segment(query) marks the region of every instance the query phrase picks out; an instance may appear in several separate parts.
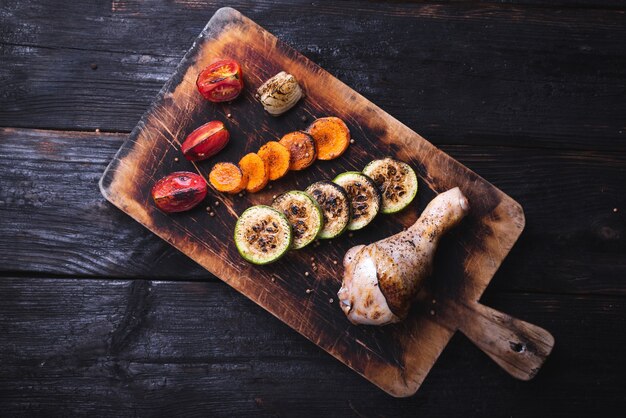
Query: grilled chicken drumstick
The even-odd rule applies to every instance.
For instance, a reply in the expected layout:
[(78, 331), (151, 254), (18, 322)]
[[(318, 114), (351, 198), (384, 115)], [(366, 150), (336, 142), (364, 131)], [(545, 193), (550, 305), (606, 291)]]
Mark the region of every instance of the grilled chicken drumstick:
[(353, 324), (383, 325), (400, 321), (406, 317), (410, 307), (425, 278), (431, 274), (435, 250), (442, 235), (457, 224), (467, 213), (470, 207), (467, 200), (458, 187), (440, 194), (429, 203), (418, 220), (407, 230), (371, 244), (355, 246), (348, 250), (344, 258), (344, 274), (342, 286), (338, 293), (341, 308)]

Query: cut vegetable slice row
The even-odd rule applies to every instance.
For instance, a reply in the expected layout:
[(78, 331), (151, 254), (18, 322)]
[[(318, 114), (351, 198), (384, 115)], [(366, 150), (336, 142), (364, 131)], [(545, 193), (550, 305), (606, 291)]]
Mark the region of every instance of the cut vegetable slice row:
[(274, 199), (272, 206), (283, 213), (287, 218), (292, 228), (293, 236), (293, 248), (298, 249), (303, 248), (315, 239), (323, 226), (323, 216), (321, 208), (315, 200), (305, 192), (293, 190), (295, 191), (285, 192)]
[(241, 256), (246, 260), (255, 264), (267, 264), (276, 261), (286, 253), (291, 246), (293, 237), (291, 226), (284, 214), (273, 208), (263, 205), (259, 205), (251, 207), (244, 211), (237, 221), (235, 228), (234, 237), (236, 246)]
[[(244, 188), (248, 191), (253, 193), (262, 190), (269, 180), (276, 180), (282, 177), (289, 171), (300, 171), (312, 165), (317, 160), (329, 160), (339, 157), (348, 148), (350, 141), (350, 133), (346, 124), (340, 119), (336, 117), (325, 117), (317, 119), (309, 126), (308, 131), (293, 131), (283, 136), (280, 141), (270, 141), (260, 147), (257, 153), (250, 153), (243, 157), (239, 164), (243, 173), (245, 183), (242, 188), (235, 187), (230, 183), (235, 181), (236, 173), (228, 171), (228, 184), (226, 185), (219, 181), (211, 182), (218, 191), (224, 191), (230, 193), (237, 193)], [(267, 176), (267, 181), (260, 168), (260, 164), (257, 157), (263, 162)], [(218, 167), (217, 173), (224, 173), (226, 167), (216, 165), (211, 173)]]
[(300, 249), (307, 245), (316, 238), (334, 238), (347, 230), (358, 230), (369, 224), (379, 212), (393, 213), (403, 209), (414, 199), (418, 188), (417, 176), (412, 168), (406, 163), (388, 157), (368, 163), (362, 173), (354, 171), (345, 172), (335, 177), (334, 182), (320, 181), (312, 184), (304, 191), (288, 191), (275, 198), (272, 204), (273, 208), (261, 205), (252, 207), (245, 211), (237, 222), (235, 230), (235, 239), (238, 250), (244, 259), (256, 264), (265, 264), (278, 260), (289, 248)]

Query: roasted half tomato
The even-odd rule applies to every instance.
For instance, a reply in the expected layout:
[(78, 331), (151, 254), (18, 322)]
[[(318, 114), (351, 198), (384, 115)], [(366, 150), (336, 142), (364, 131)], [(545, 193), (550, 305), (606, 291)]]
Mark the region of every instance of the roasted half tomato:
[(205, 99), (214, 102), (223, 102), (235, 99), (241, 92), (243, 88), (243, 81), (241, 68), (238, 62), (230, 59), (223, 59), (215, 62), (210, 65), (201, 72), (198, 77), (196, 83), (198, 89)]
[(191, 161), (198, 161), (206, 159), (216, 154), (226, 146), (230, 137), (229, 132), (221, 121), (211, 121), (201, 126), (188, 135), (181, 147), (183, 153), (186, 158)]
[(207, 184), (203, 177), (195, 173), (191, 172), (180, 171), (172, 173), (161, 179), (153, 186), (151, 193), (153, 199), (157, 207), (164, 212), (169, 213), (185, 211), (191, 209), (200, 203), (206, 197), (207, 191)]

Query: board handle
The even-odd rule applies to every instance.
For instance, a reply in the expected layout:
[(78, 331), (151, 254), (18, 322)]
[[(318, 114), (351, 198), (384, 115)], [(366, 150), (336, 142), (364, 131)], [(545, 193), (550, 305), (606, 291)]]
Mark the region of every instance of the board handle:
[(523, 380), (530, 380), (535, 376), (553, 349), (554, 343), (554, 337), (544, 329), (501, 312), (476, 302), (454, 302), (450, 301), (439, 311), (444, 314), (439, 317), (451, 326), (450, 322), (454, 317), (455, 326), (485, 353), (513, 377)]

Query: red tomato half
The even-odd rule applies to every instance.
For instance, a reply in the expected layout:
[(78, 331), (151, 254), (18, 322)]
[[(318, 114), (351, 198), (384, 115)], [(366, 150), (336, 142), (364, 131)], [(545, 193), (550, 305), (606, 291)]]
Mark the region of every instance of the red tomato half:
[(182, 171), (172, 173), (161, 179), (154, 185), (151, 191), (152, 198), (159, 209), (167, 213), (180, 212), (188, 210), (196, 206), (206, 197), (207, 191), (207, 184), (203, 177), (195, 173)]
[(206, 100), (213, 102), (221, 102), (233, 100), (240, 94), (243, 88), (243, 81), (241, 67), (236, 61), (229, 59), (223, 59), (215, 62), (210, 65), (201, 72), (198, 77), (196, 83), (198, 90)]
[(230, 137), (227, 129), (221, 121), (211, 121), (194, 130), (191, 134), (189, 134), (183, 143), (181, 149), (185, 157), (191, 161), (198, 161), (206, 159), (216, 154), (224, 148), (228, 142)]

